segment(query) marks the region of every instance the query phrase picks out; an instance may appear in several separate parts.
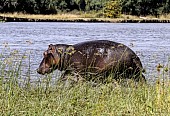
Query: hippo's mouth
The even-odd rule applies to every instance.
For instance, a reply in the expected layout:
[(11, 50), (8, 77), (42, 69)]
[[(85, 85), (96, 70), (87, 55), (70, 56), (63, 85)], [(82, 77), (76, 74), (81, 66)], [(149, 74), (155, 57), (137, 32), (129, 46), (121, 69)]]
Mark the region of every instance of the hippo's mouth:
[(51, 66), (51, 68), (39, 69), (37, 69), (37, 72), (42, 75), (48, 74), (52, 72), (54, 70)]

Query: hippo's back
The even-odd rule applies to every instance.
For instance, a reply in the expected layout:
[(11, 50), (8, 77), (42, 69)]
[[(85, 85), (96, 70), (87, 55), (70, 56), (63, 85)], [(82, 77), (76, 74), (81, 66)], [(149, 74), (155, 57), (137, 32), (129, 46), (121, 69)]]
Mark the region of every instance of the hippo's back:
[(111, 56), (109, 55), (119, 58), (126, 53), (127, 54), (131, 56), (132, 57), (136, 57), (136, 54), (128, 47), (120, 43), (115, 42), (107, 40), (93, 40), (95, 41), (90, 41), (79, 43), (72, 46), (74, 47), (76, 51), (79, 51), (84, 54), (92, 56), (96, 54), (97, 53), (98, 53), (103, 56), (104, 54), (104, 57), (107, 53), (107, 56)]
[(111, 46), (115, 46), (120, 45), (120, 43), (112, 42), (114, 41), (104, 40), (96, 40), (92, 41), (89, 41), (76, 44), (73, 46), (77, 49), (81, 49), (85, 48), (83, 49), (93, 48), (91, 47), (96, 48), (100, 48), (104, 47), (105, 48), (109, 48)]

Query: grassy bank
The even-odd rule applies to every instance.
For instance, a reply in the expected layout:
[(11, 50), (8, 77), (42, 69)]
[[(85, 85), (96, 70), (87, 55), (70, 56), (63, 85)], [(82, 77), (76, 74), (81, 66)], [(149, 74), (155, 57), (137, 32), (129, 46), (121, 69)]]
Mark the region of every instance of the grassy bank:
[(0, 88), (1, 95), (0, 96), (0, 109), (1, 115), (60, 115), (92, 115), (96, 116), (105, 115), (136, 115), (140, 116), (147, 115), (164, 115), (168, 116), (170, 112), (170, 97), (169, 82), (164, 85), (158, 83), (152, 86), (139, 86), (135, 88), (131, 86), (132, 87), (113, 87), (112, 84), (101, 85), (96, 87), (93, 87), (85, 83), (80, 83), (71, 88), (64, 88), (59, 85), (48, 87), (50, 86), (43, 87), (40, 85), (36, 87), (32, 88), (32, 87), (21, 88), (14, 84), (10, 82), (10, 83), (1, 85)]
[(162, 83), (157, 82), (155, 85), (135, 86), (124, 87), (118, 86), (114, 87), (111, 83), (94, 87), (86, 83), (79, 83), (72, 87), (71, 88), (63, 87), (63, 85), (58, 83), (57, 85), (50, 86), (48, 82), (44, 84), (39, 84), (33, 87), (29, 86), (29, 84), (23, 88), (24, 87), (20, 87), (11, 80), (7, 83), (0, 83), (0, 109), (1, 115), (57, 115), (55, 116), (62, 115), (92, 115), (96, 116), (105, 115), (136, 115), (140, 116), (147, 115), (164, 115), (168, 116), (170, 112), (170, 90), (169, 88), (170, 82)]
[[(137, 86), (132, 83), (128, 85), (123, 86), (115, 82), (116, 83), (101, 84), (94, 87), (93, 85), (86, 82), (80, 82), (71, 87), (72, 86), (65, 86), (61, 83), (56, 81), (55, 83), (51, 84), (51, 76), (49, 75), (43, 78), (42, 81), (31, 83), (30, 80), (29, 67), (24, 81), (20, 82), (21, 77), (22, 73), (21, 69), (21, 65), (24, 60), (29, 58), (27, 53), (23, 55), (18, 55), (18, 51), (14, 51), (7, 56), (0, 55), (0, 68), (1, 66), (0, 75), (0, 114), (5, 116), (10, 115), (16, 115), (20, 116), (27, 115), (54, 115), (58, 116), (63, 115), (63, 116), (68, 115), (85, 115), (83, 116), (90, 115), (94, 116), (107, 115), (121, 115), (125, 116), (134, 115), (138, 116), (149, 115), (163, 115), (167, 116), (170, 112), (170, 86), (169, 75), (161, 69), (158, 76), (159, 78), (154, 84), (138, 85)], [(16, 58), (21, 60), (18, 62), (14, 62)]]
[(102, 22), (123, 23), (129, 22), (136, 23), (145, 23), (154, 22), (161, 23), (161, 22), (165, 23), (169, 23), (170, 21), (170, 15), (163, 15), (158, 18), (156, 18), (152, 16), (140, 17), (128, 15), (123, 15), (119, 18), (105, 18), (101, 15), (96, 13), (68, 13), (64, 14), (48, 15), (37, 15), (25, 14), (19, 13), (7, 14), (9, 13), (2, 14), (1, 12), (0, 17), (0, 19), (5, 21), (8, 22), (15, 22), (13, 21), (20, 22), (30, 22), (28, 21), (35, 22), (43, 22), (47, 21), (52, 22)]

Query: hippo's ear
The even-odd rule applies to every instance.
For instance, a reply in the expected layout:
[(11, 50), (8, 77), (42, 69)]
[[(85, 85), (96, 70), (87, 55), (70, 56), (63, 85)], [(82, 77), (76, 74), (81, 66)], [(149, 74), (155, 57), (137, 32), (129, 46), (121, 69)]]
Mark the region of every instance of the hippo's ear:
[(50, 43), (48, 50), (49, 51), (54, 52), (56, 48), (55, 49), (55, 45), (51, 44)]
[(52, 49), (54, 45), (52, 44), (51, 43), (48, 47), (48, 50)]
[(45, 58), (46, 56), (47, 58), (47, 54), (48, 54), (46, 50), (43, 54)]

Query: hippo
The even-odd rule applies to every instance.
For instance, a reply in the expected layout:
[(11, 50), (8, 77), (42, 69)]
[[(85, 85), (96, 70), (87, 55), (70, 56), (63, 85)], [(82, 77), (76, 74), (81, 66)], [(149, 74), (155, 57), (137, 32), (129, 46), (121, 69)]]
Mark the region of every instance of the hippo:
[(37, 70), (38, 73), (43, 75), (46, 74), (50, 73), (57, 69), (64, 72), (61, 77), (61, 78), (65, 78), (66, 75), (73, 74), (77, 74), (89, 81), (100, 80), (103, 82), (107, 77), (111, 75), (113, 79), (123, 79), (125, 78), (130, 79), (134, 79), (135, 81), (139, 81), (140, 79), (145, 80), (145, 76), (142, 74), (143, 70), (143, 67), (141, 62), (139, 58), (130, 48), (123, 44), (107, 40), (96, 40), (92, 41), (88, 41), (72, 45), (62, 44), (55, 44), (57, 45), (50, 44), (47, 50), (43, 53), (44, 57)]

